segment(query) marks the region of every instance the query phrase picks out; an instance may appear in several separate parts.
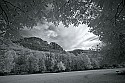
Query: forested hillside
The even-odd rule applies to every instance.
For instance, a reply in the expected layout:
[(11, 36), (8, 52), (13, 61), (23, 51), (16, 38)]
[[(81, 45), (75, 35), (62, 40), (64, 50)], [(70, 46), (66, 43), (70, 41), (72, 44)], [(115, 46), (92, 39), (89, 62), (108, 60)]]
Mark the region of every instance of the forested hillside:
[(58, 52), (64, 52), (63, 48), (54, 42), (52, 42), (49, 44), (48, 42), (36, 37), (31, 37), (27, 38), (23, 38), (19, 40), (14, 41), (13, 39), (13, 43), (15, 43), (24, 47), (27, 48), (34, 50), (45, 51)]
[(59, 53), (58, 51), (54, 51), (54, 52), (49, 50), (47, 51), (41, 50), (43, 51), (36, 50), (36, 49), (34, 50), (27, 47), (28, 48), (24, 48), (27, 46), (24, 46), (14, 43), (10, 40), (8, 39), (2, 39), (1, 37), (0, 46), (0, 71), (1, 75), (4, 74), (21, 74), (34, 73), (51, 72), (69, 71), (83, 70), (88, 69), (99, 68), (99, 63), (97, 59), (95, 58), (90, 58), (87, 54), (81, 53), (77, 56), (72, 53), (67, 52), (63, 53)]

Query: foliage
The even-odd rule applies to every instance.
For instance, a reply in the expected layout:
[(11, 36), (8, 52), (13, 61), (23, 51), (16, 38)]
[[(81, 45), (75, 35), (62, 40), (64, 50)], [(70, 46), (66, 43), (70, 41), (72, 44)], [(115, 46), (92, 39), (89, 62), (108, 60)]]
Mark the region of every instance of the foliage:
[(1, 50), (0, 54), (1, 52), (0, 57), (0, 72), (4, 74), (5, 73), (10, 74), (8, 73), (19, 74), (36, 73), (50, 72), (54, 72), (69, 71), (73, 71), (80, 70), (89, 69), (93, 68), (91, 63), (92, 63), (90, 59), (87, 55), (81, 54), (79, 56), (75, 56), (75, 55), (71, 53), (71, 54), (69, 53), (65, 54), (55, 53), (39, 51), (28, 50), (24, 49), (18, 50), (14, 49), (12, 50), (6, 51), (6, 50), (2, 52)]
[[(65, 26), (67, 26), (71, 24), (75, 24), (73, 25), (76, 26), (80, 24), (81, 23), (87, 24), (90, 28), (90, 32), (94, 33), (95, 35), (99, 36), (99, 38), (105, 45), (106, 46), (102, 48), (102, 51), (101, 51), (104, 56), (109, 56), (111, 62), (112, 60), (112, 59), (117, 61), (117, 63), (120, 63), (124, 61), (125, 59), (125, 54), (124, 56), (125, 50), (125, 14), (125, 10), (124, 12), (125, 6), (125, 1), (123, 0), (107, 0), (109, 1), (103, 0), (70, 0), (66, 1), (58, 2), (53, 3), (53, 7), (54, 5), (52, 12), (55, 14), (52, 14), (53, 19), (52, 22), (54, 21), (54, 23), (62, 22)], [(65, 4), (66, 5), (61, 5), (61, 4)]]
[(5, 36), (8, 37), (14, 37), (19, 32), (17, 31), (25, 27), (30, 28), (37, 25), (37, 23), (44, 23), (45, 21), (55, 23), (53, 24), (57, 25), (61, 22), (66, 26), (71, 25), (69, 24), (73, 24), (76, 26), (80, 24), (80, 23), (89, 24), (91, 20), (98, 16), (98, 7), (94, 6), (94, 4), (90, 1), (92, 0), (60, 0), (62, 1), (56, 0), (36, 0), (38, 1), (32, 0), (17, 0), (19, 1), (11, 0), (1, 0), (0, 5), (0, 30), (3, 32), (5, 32)]
[[(0, 5), (0, 31), (3, 31), (0, 35), (10, 39), (16, 38), (20, 38), (18, 33), (20, 29), (25, 28), (32, 28), (32, 27), (37, 25), (37, 23), (44, 23), (45, 21), (55, 23), (53, 24), (57, 25), (61, 22), (62, 23), (67, 27), (71, 24), (75, 25), (73, 26), (77, 26), (80, 24), (87, 24), (90, 28), (90, 32), (94, 33), (94, 34), (99, 36), (100, 40), (105, 44), (102, 48), (100, 52), (104, 57), (103, 59), (106, 61), (112, 61), (115, 63), (120, 63), (124, 61), (125, 59), (125, 10), (124, 12), (125, 6), (125, 1), (123, 0), (60, 0), (62, 1), (56, 0), (21, 0), (16, 1), (14, 0), (1, 0)], [(1, 53), (0, 57), (0, 63), (1, 63), (0, 67), (0, 71), (3, 72), (10, 72), (11, 70), (12, 69), (16, 71), (23, 72), (21, 71), (33, 73), (39, 71), (53, 71), (59, 67), (59, 70), (65, 66), (67, 71), (74, 70), (85, 70), (83, 69), (94, 67), (99, 65), (97, 59), (91, 59), (86, 55), (80, 54), (80, 56), (76, 56), (70, 53), (64, 54), (53, 53), (49, 52), (43, 53), (41, 52), (37, 54), (36, 52), (29, 52), (29, 51), (25, 53), (27, 54), (19, 52), (16, 52), (17, 57), (11, 57), (11, 52), (3, 53)], [(44, 58), (39, 57), (39, 55), (44, 55)], [(14, 61), (14, 68), (13, 65), (13, 59)]]
[(2, 51), (0, 53), (1, 53), (0, 56), (0, 73), (7, 73), (11, 72), (12, 68), (13, 70), (14, 62), (13, 63), (14, 58), (13, 56), (15, 56), (12, 54), (15, 54), (14, 51), (10, 50), (11, 51), (4, 51), (6, 52)]
[(125, 55), (124, 57), (125, 49), (124, 50), (125, 43), (125, 39), (124, 41), (125, 35), (124, 37), (125, 29), (125, 18), (124, 20), (125, 14), (124, 8), (125, 6), (125, 1), (123, 0), (107, 0), (109, 1), (101, 0), (93, 0), (97, 5), (97, 6), (101, 8), (102, 10), (99, 16), (95, 19), (91, 21), (89, 26), (91, 27), (90, 30), (92, 32), (100, 37), (100, 39), (105, 45), (102, 47), (101, 52), (104, 56), (105, 59), (107, 57), (108, 60), (107, 61), (118, 63), (120, 63), (124, 61), (125, 59)]
[(47, 10), (46, 12), (47, 4), (51, 2), (50, 0), (36, 0), (38, 1), (32, 0), (17, 0), (19, 1), (11, 0), (1, 0), (0, 3), (0, 31), (4, 32), (3, 35), (4, 33), (4, 37), (10, 38), (14, 38), (14, 37), (18, 36), (17, 39), (20, 35), (19, 34), (19, 30), (25, 27), (29, 28), (33, 28), (31, 27), (36, 26), (38, 22), (41, 23), (43, 23), (43, 20), (45, 20), (46, 14)]
[[(92, 63), (93, 63), (90, 56), (86, 54), (82, 54), (82, 53), (78, 55), (77, 56), (72, 53), (67, 52), (63, 53), (53, 52), (40, 51), (27, 49), (23, 47), (21, 47), (13, 43), (11, 42), (13, 41), (7, 41), (7, 38), (6, 41), (2, 42), (4, 43), (0, 45), (0, 73), (5, 74), (5, 73), (10, 74), (20, 74), (35, 73), (52, 72), (72, 71), (83, 70), (87, 69), (91, 69), (94, 68)], [(4, 46), (2, 49), (1, 46)], [(94, 64), (97, 65), (99, 64)], [(97, 60), (96, 58), (95, 60)]]
[(57, 62), (58, 71), (65, 71), (66, 67), (64, 66), (64, 62), (63, 64), (61, 60), (58, 64)]

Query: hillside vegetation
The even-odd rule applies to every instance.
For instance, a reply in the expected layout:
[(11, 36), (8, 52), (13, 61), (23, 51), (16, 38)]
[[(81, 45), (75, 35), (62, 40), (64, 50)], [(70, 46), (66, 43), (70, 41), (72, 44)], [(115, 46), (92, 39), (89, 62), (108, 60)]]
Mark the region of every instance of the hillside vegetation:
[[(35, 40), (37, 39), (36, 37), (34, 41), (27, 41), (26, 43), (26, 40), (29, 40), (33, 38), (25, 38), (19, 41), (12, 41), (8, 39), (1, 38), (0, 43), (0, 71), (1, 75), (12, 74), (22, 74), (35, 73), (52, 72), (70, 71), (83, 70), (88, 69), (99, 68), (99, 60), (96, 58), (90, 58), (90, 54), (87, 55), (86, 53), (79, 53), (78, 55), (72, 54), (74, 53), (64, 51), (61, 47), (61, 46), (58, 45), (57, 50), (56, 48), (57, 44), (55, 42), (53, 47), (52, 45), (53, 45), (52, 43), (48, 44), (49, 43), (45, 42), (49, 47), (50, 48), (42, 49), (43, 46), (44, 48), (45, 44), (43, 44), (37, 41), (42, 40), (42, 39)], [(31, 47), (34, 47), (34, 45), (37, 45), (36, 47), (40, 47), (41, 49), (40, 50), (36, 48), (35, 49)], [(25, 39), (25, 43), (24, 41)], [(41, 44), (39, 45), (37, 44)]]

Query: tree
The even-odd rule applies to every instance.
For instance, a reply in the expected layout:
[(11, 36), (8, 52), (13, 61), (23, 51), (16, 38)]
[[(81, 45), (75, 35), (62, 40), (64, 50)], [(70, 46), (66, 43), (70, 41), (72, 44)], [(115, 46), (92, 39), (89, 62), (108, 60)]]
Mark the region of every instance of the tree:
[(20, 51), (15, 53), (17, 54), (14, 58), (14, 60), (15, 64), (12, 72), (18, 74), (23, 74), (24, 72), (27, 73), (28, 71), (28, 64), (27, 66), (28, 60), (28, 56), (27, 56), (25, 51), (23, 50)]
[(124, 61), (125, 59), (125, 55), (124, 57), (125, 49), (124, 50), (125, 43), (125, 39), (124, 41), (125, 35), (124, 37), (125, 29), (125, 18), (124, 20), (125, 14), (125, 10), (124, 12), (125, 6), (125, 1), (123, 0), (107, 0), (109, 1), (101, 0), (97, 0), (97, 1), (95, 0), (96, 3), (102, 10), (99, 16), (95, 19), (91, 21), (89, 26), (92, 27), (90, 31), (99, 36), (101, 41), (105, 44), (102, 48), (101, 51), (101, 53), (109, 59), (109, 61), (117, 63), (120, 63)]
[(0, 31), (5, 32), (5, 37), (9, 38), (10, 36), (13, 37), (17, 34), (19, 30), (25, 27), (30, 28), (36, 25), (37, 25), (38, 21), (39, 23), (43, 23), (43, 21), (45, 18), (46, 16), (47, 18), (46, 14), (47, 10), (46, 12), (47, 4), (51, 2), (51, 0), (36, 0), (38, 1), (32, 0), (17, 0), (19, 1), (11, 0), (1, 0), (0, 3)]
[(38, 60), (39, 73), (40, 72), (41, 73), (46, 71), (45, 58), (46, 60), (45, 52), (44, 54), (41, 50), (41, 52), (35, 52), (34, 54)]
[[(54, 0), (36, 0), (38, 1), (32, 0), (17, 0), (19, 1), (11, 0), (1, 0), (0, 5), (0, 26), (1, 26), (0, 30), (3, 32), (5, 32), (5, 34), (7, 37), (11, 35), (11, 36), (17, 33), (18, 31), (19, 30), (25, 27), (31, 28), (32, 27), (37, 25), (37, 23), (43, 23), (43, 21), (53, 22), (53, 23), (57, 25), (61, 22), (66, 26), (68, 26), (70, 24), (74, 24), (76, 26), (81, 23), (83, 23), (88, 24), (89, 20), (94, 18), (95, 17), (97, 13), (97, 9), (91, 2), (91, 0), (60, 0), (62, 1)], [(93, 18), (89, 18), (90, 14), (92, 17)], [(11, 32), (12, 30), (16, 32)], [(93, 13), (94, 12), (96, 13)]]
[(109, 51), (108, 55), (110, 54), (111, 57), (113, 57), (118, 60), (118, 58), (120, 58), (118, 62), (123, 61), (124, 61), (125, 57), (124, 55), (125, 51), (124, 48), (125, 44), (124, 41), (125, 36), (124, 38), (125, 29), (124, 31), (125, 23), (125, 10), (124, 12), (125, 6), (125, 0), (60, 0), (62, 1), (56, 0), (36, 0), (38, 1), (30, 0), (18, 0), (18, 2), (14, 0), (1, 0), (0, 5), (0, 30), (3, 32), (5, 32), (5, 36), (8, 37), (12, 36), (13, 37), (21, 28), (28, 27), (30, 28), (36, 25), (40, 22), (41, 23), (46, 22), (44, 21), (55, 23), (53, 24), (57, 25), (61, 22), (62, 23), (67, 27), (71, 24), (75, 25), (73, 26), (77, 26), (80, 24), (87, 24), (90, 28), (90, 32), (94, 33), (94, 34), (99, 36), (100, 40), (104, 42), (106, 45), (107, 50), (105, 51)]
[(93, 63), (88, 55), (84, 54), (80, 54), (83, 55), (80, 57), (83, 57), (84, 61), (85, 69), (92, 69), (93, 67), (92, 63)]
[(34, 73), (39, 71), (39, 64), (38, 66), (39, 60), (35, 57), (37, 56), (33, 56), (35, 55), (31, 52), (28, 59), (28, 68), (29, 72), (28, 70), (29, 73)]
[(52, 54), (46, 53), (45, 52), (46, 57), (45, 61), (45, 65), (47, 70), (48, 71), (52, 72), (54, 68), (55, 62), (54, 57), (53, 59)]
[(46, 71), (45, 60), (43, 59), (39, 59), (38, 66), (39, 64), (39, 72), (45, 72)]
[(14, 55), (12, 54), (15, 54), (14, 51), (10, 50), (11, 51), (4, 51), (6, 52), (3, 51), (1, 52), (0, 57), (0, 73), (4, 73), (2, 74), (7, 73), (7, 74), (10, 73), (14, 66), (14, 61), (13, 63), (14, 58), (13, 57)]
[[(124, 38), (125, 38), (124, 34), (125, 32), (125, 10), (124, 12), (125, 6), (125, 1), (123, 0), (103, 0), (68, 0), (67, 2), (65, 1), (59, 3), (59, 2), (54, 3), (60, 5), (54, 5), (53, 11), (51, 12), (54, 12), (53, 17), (55, 21), (54, 22), (56, 23), (61, 22), (66, 26), (71, 25), (69, 24), (74, 24), (75, 27), (81, 23), (87, 24), (90, 28), (90, 32), (94, 33), (95, 35), (99, 36), (100, 40), (104, 43), (106, 44), (106, 48), (108, 49), (109, 53), (105, 55), (108, 55), (113, 58), (119, 63), (125, 60), (125, 56), (124, 55), (125, 51), (124, 46), (125, 46), (125, 42)], [(63, 2), (65, 5), (60, 6)], [(55, 13), (54, 9), (58, 11)]]
[(57, 62), (58, 71), (65, 71), (66, 67), (64, 66), (64, 62), (63, 64), (61, 60), (58, 64)]

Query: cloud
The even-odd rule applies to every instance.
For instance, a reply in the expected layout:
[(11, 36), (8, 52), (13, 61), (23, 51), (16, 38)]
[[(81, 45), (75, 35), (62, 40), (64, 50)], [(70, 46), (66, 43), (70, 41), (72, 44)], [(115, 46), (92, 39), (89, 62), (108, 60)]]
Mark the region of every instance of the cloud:
[(44, 24), (37, 24), (39, 25), (30, 30), (26, 29), (22, 30), (21, 33), (23, 36), (27, 36), (29, 37), (33, 36), (41, 38), (46, 41), (51, 42), (55, 42), (62, 46), (65, 50), (81, 49), (87, 49), (93, 46), (98, 44), (99, 43), (101, 42), (97, 39), (99, 38), (93, 34), (87, 31), (89, 31), (89, 28), (85, 25), (80, 24), (78, 27), (73, 27), (75, 26), (71, 25), (67, 28), (63, 26), (64, 25), (60, 23), (58, 27), (53, 25), (52, 23), (46, 23)]
[(47, 36), (53, 38), (57, 37), (58, 35), (55, 31), (49, 30)]

